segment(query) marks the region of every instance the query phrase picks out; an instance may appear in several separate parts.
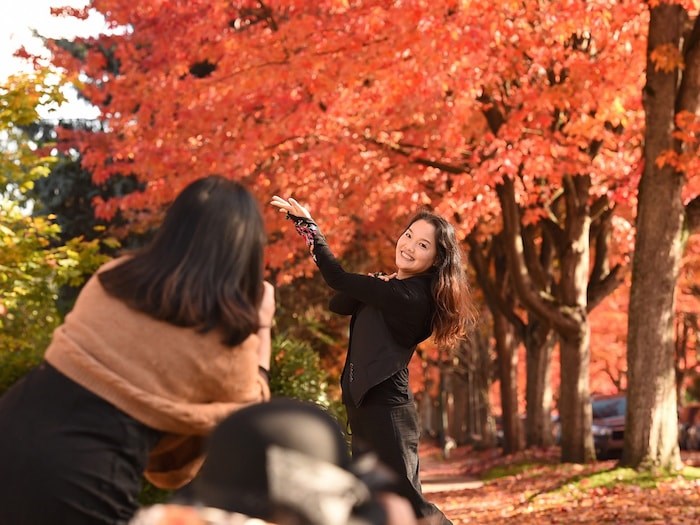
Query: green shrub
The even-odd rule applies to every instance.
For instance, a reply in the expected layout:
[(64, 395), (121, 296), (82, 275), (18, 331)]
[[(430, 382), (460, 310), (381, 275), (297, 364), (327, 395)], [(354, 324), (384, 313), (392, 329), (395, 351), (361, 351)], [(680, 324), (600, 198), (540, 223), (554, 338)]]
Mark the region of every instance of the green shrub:
[(329, 407), (329, 400), (327, 394), (327, 374), (321, 369), (319, 356), (307, 342), (285, 338), (284, 336), (277, 336), (272, 343), (272, 355), (270, 373), (270, 388), (273, 395), (297, 398), (302, 400), (314, 402), (325, 407)]
[(341, 426), (345, 428), (346, 416), (344, 407), (339, 399), (331, 399), (328, 393), (329, 374), (321, 367), (321, 362), (318, 354), (308, 342), (289, 338), (281, 335), (274, 338), (272, 346), (272, 356), (270, 372), (270, 388), (273, 396), (281, 396), (294, 398), (315, 403), (327, 410), (340, 422)]

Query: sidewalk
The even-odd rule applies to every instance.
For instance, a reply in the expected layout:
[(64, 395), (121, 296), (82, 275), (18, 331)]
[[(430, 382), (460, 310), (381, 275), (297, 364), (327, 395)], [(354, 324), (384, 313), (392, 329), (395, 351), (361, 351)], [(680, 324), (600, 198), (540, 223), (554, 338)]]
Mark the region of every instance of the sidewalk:
[[(434, 444), (428, 442), (420, 444), (421, 480), (423, 492), (427, 494), (479, 489), (483, 487), (483, 482), (476, 478), (467, 474), (470, 470), (470, 466), (474, 464), (474, 459), (468, 455), (467, 448), (463, 447), (453, 450), (448, 459), (444, 459), (440, 448)], [(500, 454), (500, 451), (494, 451), (494, 455)]]

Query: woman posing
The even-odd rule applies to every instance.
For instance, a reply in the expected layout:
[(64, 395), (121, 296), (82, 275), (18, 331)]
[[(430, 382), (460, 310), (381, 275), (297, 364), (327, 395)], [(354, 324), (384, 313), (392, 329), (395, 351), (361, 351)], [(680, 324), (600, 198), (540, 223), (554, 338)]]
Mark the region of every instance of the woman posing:
[(240, 184), (215, 175), (191, 183), (174, 201), (152, 242), (137, 252), (105, 264), (86, 284), (63, 325), (57, 328), (43, 362), (4, 394), (0, 401), (0, 464), (4, 482), (0, 497), (0, 523), (14, 525), (127, 523), (136, 510), (143, 475), (161, 488), (177, 488), (191, 479), (201, 464), (203, 439), (217, 424), (237, 408), (270, 398), (266, 375), (270, 360), (270, 327), (275, 307), (273, 286), (263, 281), (263, 250), (265, 239), (262, 217), (254, 197)]
[(286, 200), (275, 196), (270, 203), (287, 214), (306, 241), (326, 283), (337, 292), (330, 302), (330, 310), (341, 315), (351, 315), (349, 345), (341, 380), (342, 394), (352, 435), (353, 455), (369, 449), (374, 450), (382, 461), (396, 471), (400, 478), (400, 493), (409, 499), (418, 518), (432, 516), (430, 523), (451, 523), (440, 511), (423, 497), (420, 484), (418, 450), (420, 427), (408, 380), (408, 364), (418, 344), (433, 335), (439, 347), (450, 347), (465, 335), (471, 317), (469, 290), (462, 263), (461, 253), (453, 228), (444, 218), (426, 211), (420, 212), (412, 218), (396, 243), (395, 254), (396, 272), (390, 276), (370, 276), (346, 272), (328, 248), (326, 241), (308, 210), (292, 198)]

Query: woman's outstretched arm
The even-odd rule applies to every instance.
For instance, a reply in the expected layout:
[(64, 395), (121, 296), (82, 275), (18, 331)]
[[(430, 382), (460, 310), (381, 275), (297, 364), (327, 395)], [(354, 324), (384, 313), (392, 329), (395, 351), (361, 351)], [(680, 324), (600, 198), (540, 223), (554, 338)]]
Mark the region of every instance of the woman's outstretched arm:
[(293, 198), (285, 199), (274, 195), (271, 204), (287, 214), (288, 218), (293, 221), (298, 232), (305, 240), (325, 282), (336, 291), (367, 304), (371, 304), (385, 311), (393, 311), (416, 312), (417, 316), (422, 315), (421, 309), (424, 304), (424, 298), (409, 282), (390, 278), (391, 276), (359, 274), (345, 271), (330, 249), (325, 238), (308, 210)]

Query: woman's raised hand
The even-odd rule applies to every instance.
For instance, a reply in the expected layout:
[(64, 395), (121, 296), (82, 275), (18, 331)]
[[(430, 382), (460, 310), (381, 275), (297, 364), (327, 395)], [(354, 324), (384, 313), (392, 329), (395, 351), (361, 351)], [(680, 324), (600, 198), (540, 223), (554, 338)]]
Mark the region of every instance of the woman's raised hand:
[(291, 197), (287, 200), (275, 195), (270, 202), (271, 205), (277, 207), (282, 212), (288, 213), (295, 216), (313, 220), (309, 211), (295, 200)]

